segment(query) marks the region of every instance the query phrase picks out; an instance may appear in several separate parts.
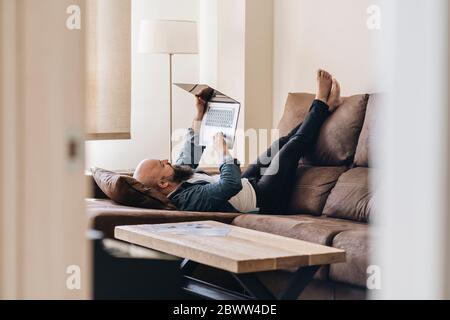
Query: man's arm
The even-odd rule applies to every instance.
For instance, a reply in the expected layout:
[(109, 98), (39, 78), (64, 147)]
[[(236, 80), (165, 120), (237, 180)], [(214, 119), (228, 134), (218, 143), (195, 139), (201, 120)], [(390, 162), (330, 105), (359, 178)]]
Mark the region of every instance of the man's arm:
[(192, 123), (192, 127), (188, 129), (188, 132), (185, 138), (184, 145), (177, 160), (176, 159), (175, 165), (186, 165), (196, 169), (199, 164), (204, 151), (205, 147), (199, 145), (199, 135), (202, 121), (206, 111), (206, 102), (197, 96), (196, 109), (197, 107), (197, 113)]
[(230, 155), (226, 141), (222, 134), (217, 134), (214, 139), (215, 140), (214, 147), (216, 151), (219, 155), (222, 161), (220, 168), (220, 178), (218, 182), (206, 185), (202, 187), (207, 196), (210, 201), (219, 202), (227, 201), (239, 193), (243, 189), (240, 166), (237, 161)]
[(243, 188), (240, 168), (238, 164), (233, 162), (225, 161), (220, 168), (220, 179), (218, 182), (204, 185), (201, 187), (201, 191), (205, 198), (205, 199), (209, 204), (214, 206), (218, 204), (222, 204), (238, 194)]

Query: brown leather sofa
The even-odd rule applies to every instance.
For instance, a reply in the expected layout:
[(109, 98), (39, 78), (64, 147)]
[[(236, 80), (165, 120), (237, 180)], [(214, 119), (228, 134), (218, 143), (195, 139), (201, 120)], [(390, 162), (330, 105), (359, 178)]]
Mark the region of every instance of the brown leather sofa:
[[(291, 195), (288, 212), (282, 216), (216, 213), (178, 212), (132, 208), (120, 206), (111, 202), (96, 188), (96, 199), (88, 199), (87, 204), (93, 227), (104, 232), (106, 236), (113, 237), (114, 227), (120, 225), (167, 223), (173, 222), (211, 220), (228, 223), (241, 227), (262, 231), (344, 249), (347, 253), (347, 262), (324, 267), (317, 273), (315, 279), (303, 293), (299, 299), (365, 299), (367, 293), (366, 286), (368, 259), (372, 247), (369, 231), (370, 214), (374, 209), (373, 194), (368, 180), (375, 174), (369, 159), (374, 114), (374, 110), (380, 98), (380, 95), (356, 95), (345, 99), (339, 109), (331, 115), (322, 128), (315, 149), (299, 163), (297, 184)], [(288, 96), (284, 115), (279, 125), (281, 135), (286, 134), (304, 119), (314, 98), (312, 94), (294, 93)], [(264, 273), (260, 279), (275, 292), (280, 290), (289, 275), (289, 271)]]

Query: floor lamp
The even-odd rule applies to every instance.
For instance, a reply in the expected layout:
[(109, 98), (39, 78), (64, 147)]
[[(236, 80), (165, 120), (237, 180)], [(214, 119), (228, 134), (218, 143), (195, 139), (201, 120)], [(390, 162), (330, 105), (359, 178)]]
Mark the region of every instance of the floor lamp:
[(172, 160), (173, 144), (172, 140), (173, 130), (173, 56), (176, 54), (198, 54), (198, 36), (197, 23), (193, 21), (158, 20), (142, 20), (140, 25), (139, 48), (139, 53), (146, 54), (166, 54), (169, 56), (170, 88), (170, 155), (169, 159)]

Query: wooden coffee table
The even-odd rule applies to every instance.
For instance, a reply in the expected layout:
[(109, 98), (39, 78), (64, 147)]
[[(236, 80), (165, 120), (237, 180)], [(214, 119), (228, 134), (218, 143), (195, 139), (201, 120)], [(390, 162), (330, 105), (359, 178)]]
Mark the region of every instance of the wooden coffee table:
[[(179, 257), (184, 259), (181, 268), (185, 276), (184, 290), (204, 298), (223, 300), (238, 299), (296, 299), (312, 279), (314, 275), (321, 266), (336, 263), (345, 262), (345, 251), (312, 243), (210, 221), (199, 222), (153, 225), (123, 226), (115, 228), (115, 237), (123, 241)], [(242, 288), (243, 292), (234, 292), (196, 279), (191, 276), (195, 268), (199, 263), (229, 272), (238, 282)], [(279, 270), (296, 269), (286, 289), (279, 297), (275, 297), (258, 279), (257, 274), (261, 272)]]

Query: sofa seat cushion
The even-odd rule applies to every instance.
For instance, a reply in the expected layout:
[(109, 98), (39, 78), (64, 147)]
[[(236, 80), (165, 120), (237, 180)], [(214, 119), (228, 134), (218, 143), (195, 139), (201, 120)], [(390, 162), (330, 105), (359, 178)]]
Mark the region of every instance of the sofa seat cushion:
[[(343, 220), (324, 217), (314, 217), (302, 215), (287, 216), (253, 215), (242, 215), (233, 220), (233, 225), (241, 227), (288, 237), (311, 242), (323, 245), (331, 246), (334, 237), (342, 231), (365, 228), (365, 224)], [(316, 279), (328, 280), (328, 267), (323, 267), (316, 275)]]
[(323, 245), (331, 246), (334, 236), (343, 231), (367, 227), (365, 224), (338, 219), (328, 218), (323, 216), (319, 217), (315, 217), (304, 215), (294, 215), (290, 216), (270, 215), (247, 214), (236, 217), (233, 222), (233, 225), (240, 227), (261, 231), (301, 240), (307, 241)]
[(230, 224), (238, 214), (232, 213), (209, 213), (189, 212), (171, 211), (147, 209), (143, 209), (118, 205), (114, 202), (109, 200), (86, 199), (87, 211), (91, 221), (91, 227), (96, 230), (102, 231), (107, 238), (114, 238), (114, 230), (116, 226), (128, 225), (155, 224), (171, 223), (195, 221), (202, 221), (211, 220)]
[(333, 239), (333, 247), (339, 248), (346, 251), (346, 263), (333, 264), (330, 268), (330, 276), (331, 280), (366, 288), (367, 276), (368, 260), (373, 246), (371, 246), (369, 235), (369, 227), (364, 227), (353, 230), (348, 230), (340, 233)]

